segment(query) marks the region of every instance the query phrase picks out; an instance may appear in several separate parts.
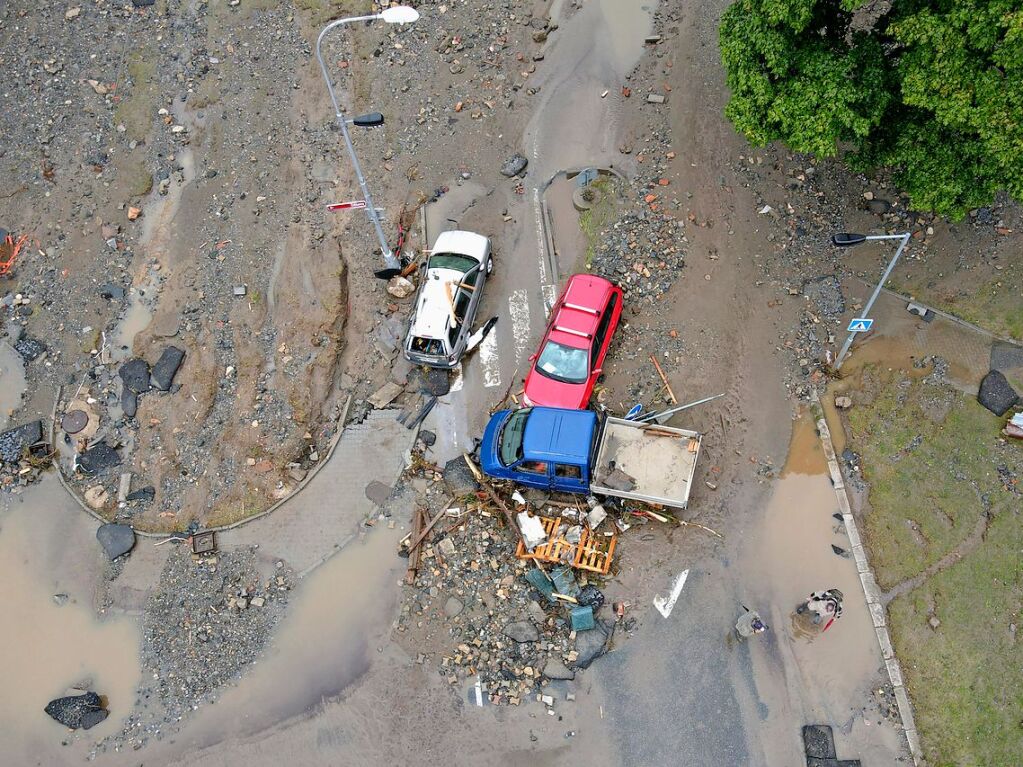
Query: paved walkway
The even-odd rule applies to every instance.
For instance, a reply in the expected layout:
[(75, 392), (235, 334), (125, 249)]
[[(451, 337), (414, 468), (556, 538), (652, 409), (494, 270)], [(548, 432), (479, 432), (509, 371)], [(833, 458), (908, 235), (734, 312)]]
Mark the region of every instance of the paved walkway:
[(323, 562), (355, 536), (362, 521), (376, 510), (377, 504), (367, 496), (367, 489), (374, 481), (393, 487), (403, 469), (405, 456), (412, 446), (416, 433), (396, 421), (396, 409), (372, 410), (362, 423), (347, 426), (328, 464), (295, 496), (271, 514), (235, 529), (218, 534), (218, 545), (223, 547), (259, 544), (266, 556), (285, 560), (298, 574), (304, 574)]

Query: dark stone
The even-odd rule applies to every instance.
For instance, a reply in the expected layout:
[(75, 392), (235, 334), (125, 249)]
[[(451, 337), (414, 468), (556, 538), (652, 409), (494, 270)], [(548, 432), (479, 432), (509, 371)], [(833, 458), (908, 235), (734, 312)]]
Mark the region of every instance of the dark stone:
[(802, 729), (805, 754), (808, 758), (827, 759), (836, 759), (836, 753), (832, 728), (826, 725), (806, 725)]
[(534, 624), (529, 621), (515, 621), (505, 625), (503, 629), (503, 634), (507, 637), (518, 643), (534, 642), (539, 640), (539, 633)]
[(7, 462), (18, 462), (26, 449), (42, 441), (43, 435), (41, 420), (36, 420), (0, 433), (0, 459)]
[(431, 431), (423, 429), (419, 433), (419, 438), (426, 447), (432, 446), (436, 443), (437, 435)]
[(155, 497), (155, 488), (152, 486), (147, 486), (126, 494), (126, 501), (142, 501), (148, 503), (153, 501)]
[(105, 720), (110, 713), (105, 709), (99, 708), (101, 709), (92, 710), (85, 712), (81, 718), (81, 729), (88, 730)]
[(445, 485), (452, 496), (456, 498), (475, 492), (478, 488), (475, 478), (462, 457), (458, 457), (450, 460), (444, 467), (442, 474)]
[(519, 175), (525, 170), (528, 164), (527, 158), (520, 153), (516, 153), (504, 163), (500, 171), (502, 175), (511, 178)]
[(551, 658), (546, 664), (543, 671), (543, 675), (552, 680), (571, 680), (575, 678), (575, 671), (567, 667), (561, 660)]
[(123, 524), (109, 523), (100, 526), (97, 530), (96, 536), (108, 557), (112, 560), (131, 551), (135, 544), (135, 533), (131, 526)]
[(44, 710), (47, 714), (60, 723), (72, 729), (77, 729), (83, 726), (83, 718), (87, 713), (102, 709), (102, 701), (98, 694), (90, 691), (83, 695), (67, 696), (55, 699), (48, 703)]
[(162, 391), (168, 391), (173, 383), (173, 379), (182, 362), (185, 355), (185, 351), (173, 346), (168, 346), (152, 369), (152, 381), (155, 387)]
[(109, 469), (119, 465), (121, 461), (120, 454), (104, 442), (100, 442), (80, 455), (78, 459), (79, 466), (88, 474), (92, 475), (105, 472)]
[(122, 365), (118, 372), (124, 384), (125, 388), (136, 394), (144, 393), (150, 390), (150, 371), (148, 363), (144, 360), (140, 358), (133, 358)]
[(977, 397), (979, 403), (997, 416), (1002, 416), (1019, 401), (1019, 396), (1001, 372), (996, 370), (991, 370), (982, 380)]
[(579, 593), (575, 596), (580, 605), (592, 607), (594, 613), (604, 604), (605, 600), (604, 594), (595, 586), (588, 584), (580, 589)]
[(426, 368), (420, 367), (418, 371), (418, 380), (416, 383), (420, 392), (439, 397), (446, 395), (450, 390), (450, 374), (447, 370), (435, 368)]
[(607, 651), (614, 629), (614, 625), (605, 621), (597, 620), (593, 629), (577, 633), (575, 641), (575, 649), (578, 655), (572, 665), (576, 668), (588, 668), (594, 660), (602, 655)]
[(14, 348), (22, 357), (27, 362), (32, 362), (44, 353), (47, 349), (46, 345), (40, 341), (27, 337), (23, 337), (14, 343)]
[(871, 212), (880, 215), (889, 212), (891, 208), (891, 203), (885, 199), (876, 198), (867, 202), (867, 209)]
[(151, 6), (155, 4), (155, 0), (131, 0), (134, 7), (138, 8)]
[(126, 297), (126, 292), (124, 288), (113, 283), (106, 283), (100, 287), (100, 296), (105, 299), (112, 300), (122, 300)]
[(122, 410), (125, 416), (129, 418), (134, 418), (137, 412), (138, 400), (138, 395), (125, 386), (122, 391), (120, 402)]

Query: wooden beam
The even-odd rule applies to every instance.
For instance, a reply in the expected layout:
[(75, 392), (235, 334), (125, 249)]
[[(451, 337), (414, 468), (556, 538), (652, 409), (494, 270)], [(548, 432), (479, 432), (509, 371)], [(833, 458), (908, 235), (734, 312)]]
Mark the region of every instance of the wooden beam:
[(667, 378), (664, 373), (659, 363), (654, 355), (650, 353), (649, 357), (653, 364), (669, 395), (673, 405), (677, 405), (678, 401), (673, 392)]

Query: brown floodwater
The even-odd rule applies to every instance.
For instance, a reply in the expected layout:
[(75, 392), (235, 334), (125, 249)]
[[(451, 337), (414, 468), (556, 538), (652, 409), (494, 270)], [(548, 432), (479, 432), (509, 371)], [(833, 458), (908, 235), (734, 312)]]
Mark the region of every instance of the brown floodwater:
[(10, 344), (5, 341), (0, 343), (0, 429), (6, 428), (10, 419), (8, 414), (19, 407), (26, 387), (25, 367), (22, 358)]
[[(95, 523), (71, 502), (53, 474), (20, 495), (4, 495), (0, 501), (0, 604), (4, 627), (0, 634), (0, 657), (4, 658), (0, 680), (0, 752), (6, 765), (80, 763), (93, 743), (116, 731), (133, 706), (140, 675), (139, 651), (140, 633), (135, 619), (122, 615), (98, 615), (94, 609), (95, 585), (102, 574), (103, 558), (95, 537)], [(90, 679), (89, 688), (106, 697), (110, 712), (108, 719), (88, 732), (71, 732), (44, 714), (43, 707), (70, 687)], [(62, 606), (53, 597), (58, 594), (68, 596)]]

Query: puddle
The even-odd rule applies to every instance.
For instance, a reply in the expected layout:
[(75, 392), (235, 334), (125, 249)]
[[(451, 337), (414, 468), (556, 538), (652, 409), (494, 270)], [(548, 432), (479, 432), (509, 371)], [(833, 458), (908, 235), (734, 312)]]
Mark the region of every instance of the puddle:
[(783, 478), (791, 474), (824, 474), (827, 470), (827, 463), (813, 417), (809, 411), (802, 411), (793, 423), (793, 429), (789, 451), (782, 474)]
[[(110, 347), (110, 358), (115, 363), (123, 361), (132, 356), (133, 343), (136, 336), (148, 327), (153, 317), (153, 311), (147, 300), (150, 291), (141, 288), (132, 288), (129, 292), (127, 307), (122, 318), (117, 324), (108, 342)], [(146, 296), (141, 295), (145, 292)]]
[(159, 763), (164, 752), (208, 748), (228, 739), (248, 737), (313, 710), (326, 699), (337, 696), (367, 671), (379, 646), (389, 642), (383, 635), (388, 629), (398, 595), (396, 585), (406, 562), (395, 555), (401, 529), (374, 528), (361, 542), (353, 542), (302, 582), (266, 656), (237, 686), (227, 690), (215, 704), (208, 707), (170, 743), (156, 744), (147, 749), (147, 763)]
[[(191, 184), (195, 177), (194, 155), (190, 147), (182, 146), (175, 153), (175, 162), (181, 169), (182, 183), (171, 182), (166, 195), (160, 195), (156, 184), (144, 206), (145, 214), (142, 218), (142, 230), (140, 241), (142, 247), (151, 251), (150, 256), (154, 256), (163, 260), (162, 245), (170, 242), (172, 234), (171, 230), (180, 206), (184, 190)], [(171, 109), (176, 122), (185, 126), (191, 134), (200, 124), (180, 100), (175, 99)]]
[(6, 428), (10, 421), (9, 411), (17, 410), (21, 405), (22, 396), (26, 388), (25, 366), (21, 356), (8, 342), (0, 342), (0, 429)]
[(618, 67), (623, 70), (631, 68), (639, 58), (642, 52), (645, 38), (650, 34), (652, 26), (652, 16), (657, 6), (656, 0), (600, 0), (600, 8), (608, 28), (611, 47)]
[[(92, 608), (94, 586), (102, 566), (94, 536), (95, 525), (73, 506), (55, 477), (51, 475), (19, 496), (6, 496), (0, 504), (0, 614), (7, 616), (0, 637), (0, 657), (4, 657), (3, 694), (0, 698), (0, 749), (7, 764), (51, 764), (63, 762), (81, 762), (91, 744), (116, 731), (133, 706), (139, 677), (139, 630), (134, 620), (122, 616), (98, 620)], [(92, 679), (91, 688), (107, 698), (110, 714), (106, 721), (86, 732), (71, 733), (42, 712), (49, 700), (63, 695), (68, 687), (85, 679)], [(68, 600), (61, 606), (55, 603), (54, 594), (67, 594)]]

